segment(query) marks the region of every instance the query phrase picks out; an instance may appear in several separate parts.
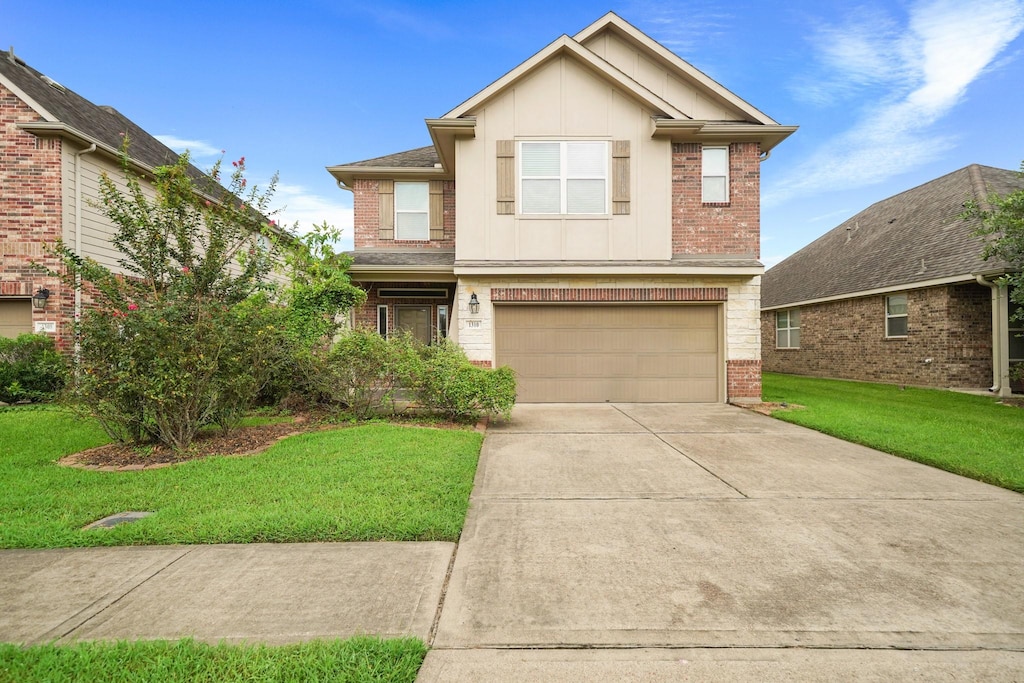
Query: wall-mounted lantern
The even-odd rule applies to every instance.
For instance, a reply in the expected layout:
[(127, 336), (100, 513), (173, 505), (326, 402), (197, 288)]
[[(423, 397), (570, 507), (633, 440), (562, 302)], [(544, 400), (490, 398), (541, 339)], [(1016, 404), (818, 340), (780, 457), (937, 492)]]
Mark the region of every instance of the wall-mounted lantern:
[(480, 303), (476, 294), (472, 292), (469, 302), (469, 309), (471, 314), (478, 314), (480, 310)]
[(34, 309), (40, 310), (45, 309), (47, 301), (51, 293), (49, 289), (45, 288), (39, 288), (36, 293), (32, 297), (32, 304)]

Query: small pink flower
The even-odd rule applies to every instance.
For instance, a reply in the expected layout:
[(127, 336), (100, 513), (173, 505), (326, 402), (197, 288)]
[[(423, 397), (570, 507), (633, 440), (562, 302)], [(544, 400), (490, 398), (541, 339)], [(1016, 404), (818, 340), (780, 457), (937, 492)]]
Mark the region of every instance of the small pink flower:
[(134, 303), (130, 303), (128, 306), (128, 310), (129, 310), (133, 311), (138, 309), (138, 305)]
[(185, 274), (188, 274), (190, 271), (189, 267), (185, 266), (186, 267), (182, 267), (181, 272)]
[(247, 181), (244, 177), (241, 181), (241, 185), (244, 189), (245, 185), (246, 187)]
[(226, 152), (226, 150), (222, 149), (220, 153), (223, 154), (227, 153)]
[(209, 207), (212, 206), (212, 202), (210, 200), (206, 200), (205, 202), (205, 206)]
[(271, 219), (269, 223), (271, 227), (276, 227), (277, 224), (276, 221), (277, 220)]
[(236, 161), (232, 161), (232, 165), (235, 167), (238, 167), (238, 162)]

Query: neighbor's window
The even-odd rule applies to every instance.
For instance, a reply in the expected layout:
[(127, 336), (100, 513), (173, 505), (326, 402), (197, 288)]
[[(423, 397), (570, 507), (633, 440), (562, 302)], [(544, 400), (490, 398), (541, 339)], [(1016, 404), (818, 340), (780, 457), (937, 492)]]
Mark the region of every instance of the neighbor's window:
[(776, 313), (777, 348), (800, 348), (800, 316), (799, 309), (791, 309), (777, 312)]
[(429, 182), (396, 182), (394, 186), (395, 216), (395, 240), (429, 240)]
[(383, 337), (387, 337), (388, 329), (388, 309), (387, 305), (377, 305), (377, 329), (379, 334)]
[(447, 338), (448, 322), (448, 305), (437, 305), (437, 337), (439, 340)]
[(702, 150), (702, 203), (723, 203), (729, 201), (729, 147), (709, 147), (705, 146)]
[(1009, 338), (1008, 344), (1009, 350), (1009, 360), (1013, 362), (1024, 361), (1024, 323), (1019, 319), (1015, 319), (1015, 314), (1022, 308), (1021, 305), (1011, 301), (1009, 304), (1009, 326), (1008, 324)]
[(886, 297), (886, 337), (906, 337), (908, 334), (908, 319), (907, 294), (901, 294)]
[(520, 214), (607, 214), (608, 147), (606, 142), (596, 141), (525, 141), (520, 143)]

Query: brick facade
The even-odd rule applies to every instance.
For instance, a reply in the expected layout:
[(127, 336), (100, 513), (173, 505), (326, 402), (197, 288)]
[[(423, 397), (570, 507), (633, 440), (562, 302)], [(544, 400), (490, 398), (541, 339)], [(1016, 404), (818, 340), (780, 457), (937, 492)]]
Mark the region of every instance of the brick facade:
[(33, 322), (53, 321), (57, 323), (58, 342), (65, 348), (71, 341), (73, 315), (73, 292), (35, 266), (33, 262), (54, 270), (58, 270), (59, 262), (45, 253), (44, 245), (53, 245), (62, 235), (62, 141), (57, 138), (41, 138), (17, 128), (17, 123), (42, 120), (40, 116), (10, 91), (0, 85), (0, 297), (27, 298), (40, 288), (50, 289), (51, 295), (44, 310), (33, 310)]
[(885, 296), (861, 297), (800, 307), (800, 349), (776, 349), (775, 310), (762, 313), (763, 361), (765, 371), (888, 383), (949, 388), (987, 388), (992, 384), (991, 319), (990, 289), (976, 284), (963, 284), (908, 291), (908, 335), (904, 338), (885, 338)]
[[(388, 305), (388, 334), (394, 333), (395, 306), (407, 305), (412, 306), (431, 306), (432, 318), (435, 324), (435, 340), (437, 332), (436, 327), (438, 306), (449, 305), (449, 321), (451, 314), (451, 307), (454, 290), (454, 283), (420, 282), (386, 283), (378, 283), (354, 282), (367, 293), (366, 305), (353, 310), (352, 321), (354, 327), (366, 327), (376, 330), (378, 325), (377, 316), (377, 305)], [(390, 298), (383, 299), (378, 296), (378, 291), (382, 288), (393, 289), (412, 288), (448, 289), (449, 294), (446, 299), (400, 298)]]
[(727, 395), (730, 402), (744, 403), (751, 402), (759, 402), (762, 396), (761, 373), (761, 361), (755, 360), (730, 360), (726, 362), (727, 376)]
[(673, 143), (672, 149), (672, 255), (742, 255), (758, 259), (760, 254), (760, 143), (734, 143), (729, 146), (729, 201), (725, 203), (703, 203), (702, 198), (702, 145), (694, 143)]
[(378, 192), (378, 181), (374, 179), (356, 179), (353, 185), (354, 233), (354, 244), (356, 249), (372, 250), (402, 248), (433, 248), (454, 249), (456, 224), (455, 187), (454, 181), (443, 181), (444, 238), (439, 240), (383, 240), (379, 238), (380, 210)]

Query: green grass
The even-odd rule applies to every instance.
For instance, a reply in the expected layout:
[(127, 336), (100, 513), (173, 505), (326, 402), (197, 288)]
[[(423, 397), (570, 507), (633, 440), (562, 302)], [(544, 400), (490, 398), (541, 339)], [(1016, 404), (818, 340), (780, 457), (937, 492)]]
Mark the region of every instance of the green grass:
[(1024, 492), (1024, 409), (999, 404), (996, 398), (939, 390), (908, 388), (902, 391), (898, 386), (765, 373), (763, 379), (763, 400), (803, 405), (805, 409), (774, 412), (773, 417), (817, 430), (847, 440), (1015, 491)]
[[(162, 469), (128, 472), (95, 472), (58, 466), (55, 461), (64, 455), (107, 442), (99, 426), (59, 409), (13, 409), (0, 410), (0, 548), (39, 548), (124, 545), (393, 540), (457, 540), (464, 521), (482, 439), (475, 431), (426, 429), (379, 424), (307, 433), (283, 440), (260, 455), (245, 457), (212, 457)], [(83, 531), (81, 527), (104, 516), (130, 510), (155, 512), (144, 520), (111, 528)]]
[(350, 681), (413, 682), (426, 653), (425, 645), (417, 639), (382, 640), (365, 636), (341, 641), (316, 641), (302, 644), (276, 647), (261, 646), (209, 645), (189, 640), (172, 642), (156, 641), (105, 643), (82, 643), (65, 646), (44, 645), (25, 648), (0, 643), (0, 683), (28, 683), (58, 681), (149, 682), (174, 683), (274, 681), (333, 682)]

